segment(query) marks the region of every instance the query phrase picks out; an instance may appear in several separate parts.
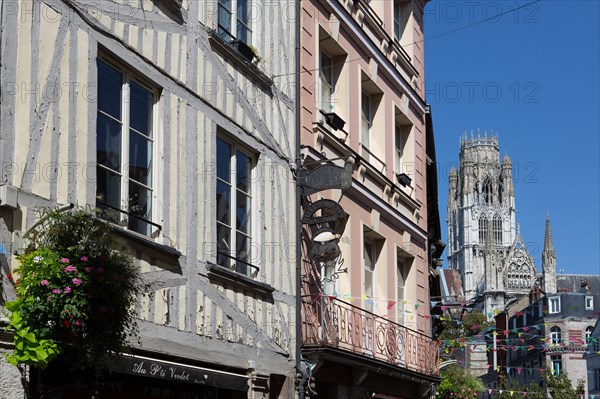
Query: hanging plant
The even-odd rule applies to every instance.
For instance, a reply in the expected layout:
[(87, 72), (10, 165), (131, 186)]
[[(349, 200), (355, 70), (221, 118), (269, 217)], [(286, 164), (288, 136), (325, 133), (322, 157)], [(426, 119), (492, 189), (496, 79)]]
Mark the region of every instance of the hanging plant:
[(125, 349), (129, 338), (137, 335), (135, 308), (136, 295), (140, 292), (139, 275), (130, 257), (112, 238), (110, 225), (84, 210), (61, 211), (55, 210), (42, 215), (43, 222), (30, 235), (30, 246), (17, 258), (20, 263), (13, 278), (17, 299), (4, 305), (10, 311), (8, 328), (13, 330), (15, 350), (6, 358), (12, 365), (25, 364), (43, 368), (60, 354), (75, 366), (100, 370)]

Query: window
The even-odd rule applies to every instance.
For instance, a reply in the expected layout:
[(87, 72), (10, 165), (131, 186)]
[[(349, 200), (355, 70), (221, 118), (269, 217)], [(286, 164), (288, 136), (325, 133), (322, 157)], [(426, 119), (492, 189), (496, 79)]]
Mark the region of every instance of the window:
[(549, 303), (549, 313), (552, 314), (560, 313), (560, 297), (550, 297), (548, 301)]
[(598, 369), (594, 369), (594, 380), (595, 384), (594, 385), (596, 390), (600, 389), (600, 368), (596, 368)]
[(406, 27), (407, 16), (410, 14), (410, 1), (394, 0), (394, 37), (396, 41), (400, 42)]
[(500, 215), (495, 215), (493, 221), (493, 229), (494, 241), (496, 245), (502, 245), (502, 219)]
[(396, 125), (395, 128), (395, 172), (398, 173), (406, 172), (403, 166), (406, 145), (410, 134), (411, 126), (409, 125)]
[(482, 215), (479, 219), (478, 223), (479, 231), (479, 243), (481, 244), (485, 244), (487, 239), (487, 219), (486, 217)]
[(98, 207), (106, 211), (106, 217), (111, 221), (122, 225), (133, 231), (151, 236), (152, 219), (153, 177), (153, 146), (154, 142), (153, 121), (153, 109), (156, 96), (153, 91), (132, 76), (129, 72), (116, 68), (101, 60), (97, 60), (98, 74), (97, 145), (97, 176), (96, 199)]
[(251, 156), (237, 145), (217, 137), (217, 179), (216, 196), (217, 218), (216, 224), (217, 236), (217, 264), (246, 275), (253, 275), (257, 269), (250, 264), (251, 258), (250, 252), (252, 241), (251, 226), (252, 208), (252, 198), (251, 175), (253, 165)]
[(595, 298), (592, 296), (586, 296), (585, 299), (585, 309), (588, 310), (593, 310), (594, 308), (593, 299)]
[(493, 196), (492, 185), (491, 181), (489, 177), (486, 177), (482, 187), (482, 203), (484, 204), (488, 204), (488, 205), (493, 203)]
[(250, 27), (251, 15), (251, 11), (250, 0), (218, 0), (218, 34), (227, 41), (231, 41), (237, 39), (247, 44), (251, 44), (252, 40), (252, 31)]
[(588, 345), (592, 342), (592, 338), (593, 326), (587, 326), (585, 332), (585, 344)]
[(324, 112), (333, 112), (333, 96), (335, 88), (333, 65), (333, 60), (328, 54), (321, 50), (320, 55), (320, 66), (319, 73), (321, 108)]
[(551, 358), (553, 374), (556, 375), (560, 374), (560, 373), (562, 369), (562, 357), (560, 356), (551, 356)]
[(361, 139), (362, 151), (361, 155), (368, 163), (370, 159), (370, 139), (371, 135), (372, 119), (371, 98), (368, 94), (363, 91), (361, 97)]
[(399, 324), (404, 324), (404, 310), (405, 288), (408, 276), (410, 269), (410, 259), (405, 257), (404, 258), (404, 254), (398, 251), (397, 256), (397, 292), (396, 296), (397, 316), (396, 322)]
[(375, 244), (371, 241), (365, 240), (364, 244), (363, 259), (364, 278), (363, 285), (363, 291), (367, 298), (365, 301), (364, 308), (370, 312), (373, 312), (374, 304), (373, 298), (374, 294), (374, 272), (377, 259), (377, 254)]
[(551, 326), (550, 333), (551, 343), (556, 345), (561, 343), (562, 341), (561, 334), (561, 330), (559, 327), (555, 326), (553, 326), (552, 328)]

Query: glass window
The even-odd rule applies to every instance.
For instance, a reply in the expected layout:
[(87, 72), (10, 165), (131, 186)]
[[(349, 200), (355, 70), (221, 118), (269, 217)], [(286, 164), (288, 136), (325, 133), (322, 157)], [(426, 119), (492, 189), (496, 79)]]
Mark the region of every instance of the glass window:
[(562, 341), (561, 334), (561, 330), (559, 327), (555, 326), (553, 326), (552, 328), (551, 326), (550, 333), (551, 343), (557, 345), (555, 344), (560, 344)]
[(236, 145), (218, 137), (217, 142), (217, 177), (216, 198), (217, 216), (216, 220), (217, 238), (217, 264), (246, 275), (251, 275), (255, 269), (251, 264), (250, 252), (252, 240), (251, 228), (252, 204), (251, 176), (252, 166), (252, 157)]
[(370, 96), (366, 93), (362, 91), (361, 100), (361, 141), (362, 151), (361, 156), (369, 163), (370, 155), (369, 149), (370, 147), (370, 141), (372, 122), (372, 117), (371, 100)]
[(562, 357), (560, 356), (551, 356), (552, 368), (554, 376), (555, 375), (559, 375), (562, 370)]
[(405, 308), (404, 304), (405, 296), (405, 289), (408, 276), (410, 268), (410, 264), (409, 259), (405, 258), (399, 251), (397, 254), (397, 291), (396, 298), (397, 314), (397, 318), (396, 322), (399, 324), (404, 324), (404, 314)]
[(493, 221), (493, 227), (494, 241), (496, 245), (502, 245), (502, 219), (500, 215), (495, 215)]
[(251, 19), (252, 19), (251, 12), (250, 0), (218, 0), (218, 34), (227, 41), (231, 41), (237, 39), (247, 44), (251, 44), (252, 40)]
[(320, 92), (321, 102), (320, 107), (325, 112), (333, 112), (333, 97), (335, 86), (333, 71), (333, 59), (326, 53), (322, 51), (320, 53), (320, 86), (321, 94)]
[(550, 297), (548, 301), (549, 305), (549, 313), (551, 314), (560, 313), (560, 297)]
[(410, 126), (395, 125), (395, 130), (395, 169), (396, 173), (403, 173), (403, 158), (405, 146), (406, 142), (408, 138), (408, 134), (410, 130)]
[(483, 245), (486, 243), (487, 237), (487, 219), (484, 215), (479, 218), (478, 224), (479, 232), (479, 243)]
[(126, 226), (132, 230), (145, 235), (151, 235), (153, 184), (153, 134), (152, 111), (155, 99), (153, 92), (136, 80), (127, 72), (112, 66), (102, 60), (98, 60), (97, 154), (97, 185), (96, 190), (97, 206), (106, 211), (107, 219)]
[(585, 309), (588, 310), (593, 310), (594, 308), (594, 297), (592, 296), (586, 296), (585, 299)]
[(589, 345), (592, 340), (592, 336), (593, 326), (587, 326), (585, 332), (585, 341), (586, 345)]
[(373, 296), (374, 294), (374, 273), (377, 255), (375, 250), (375, 246), (373, 242), (365, 240), (364, 245), (363, 257), (364, 279), (364, 293), (367, 298), (365, 301), (364, 308), (372, 313), (374, 306)]

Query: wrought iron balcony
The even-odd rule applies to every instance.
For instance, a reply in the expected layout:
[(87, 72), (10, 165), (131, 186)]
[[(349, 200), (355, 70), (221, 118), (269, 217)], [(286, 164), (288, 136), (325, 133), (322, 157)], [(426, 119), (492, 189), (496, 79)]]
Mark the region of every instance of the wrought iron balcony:
[(439, 376), (439, 342), (432, 339), (428, 336), (415, 331), (333, 297), (322, 296), (316, 299), (304, 296), (302, 303), (303, 320), (302, 333), (302, 343), (303, 347), (312, 346), (325, 346), (347, 351), (370, 358), (386, 362), (396, 366), (431, 376)]

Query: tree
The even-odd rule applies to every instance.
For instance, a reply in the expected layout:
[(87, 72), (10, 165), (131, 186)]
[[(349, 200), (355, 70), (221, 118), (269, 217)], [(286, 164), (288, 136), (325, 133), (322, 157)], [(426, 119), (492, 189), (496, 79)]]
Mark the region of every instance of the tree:
[[(538, 383), (533, 383), (526, 385), (521, 384), (516, 378), (507, 379), (504, 375), (499, 375), (498, 380), (498, 386), (491, 396), (494, 399), (515, 399), (515, 393), (518, 393), (516, 397), (524, 397), (527, 399), (542, 399), (544, 396), (542, 389)], [(522, 393), (526, 391), (526, 394)]]
[(482, 381), (472, 374), (468, 369), (460, 368), (455, 365), (451, 365), (441, 370), (442, 381), (438, 387), (436, 394), (438, 399), (476, 399), (482, 395), (484, 388)]
[(556, 375), (549, 370), (546, 370), (545, 377), (549, 394), (551, 395), (552, 399), (578, 399), (579, 396), (575, 389), (574, 389), (566, 371), (562, 371)]

